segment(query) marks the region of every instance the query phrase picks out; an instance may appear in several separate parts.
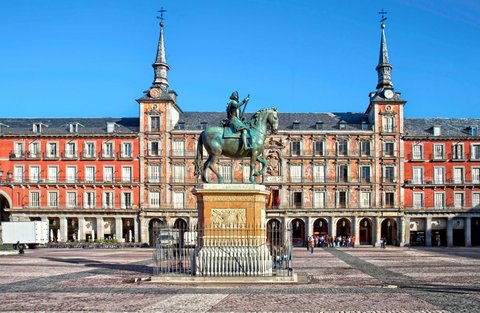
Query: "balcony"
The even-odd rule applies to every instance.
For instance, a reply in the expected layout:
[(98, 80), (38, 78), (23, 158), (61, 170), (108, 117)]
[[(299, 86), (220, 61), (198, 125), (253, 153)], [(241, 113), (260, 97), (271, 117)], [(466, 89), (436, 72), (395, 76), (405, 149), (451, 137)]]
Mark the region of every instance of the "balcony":
[(114, 152), (110, 151), (102, 151), (99, 155), (99, 159), (102, 160), (115, 160), (116, 154)]
[(81, 160), (96, 160), (97, 158), (96, 154), (94, 153), (86, 152), (88, 151), (83, 151), (83, 153), (81, 155)]
[(25, 155), (25, 159), (28, 160), (40, 160), (42, 158), (42, 154), (41, 152), (37, 152), (27, 151)]
[(59, 177), (57, 178), (48, 178), (44, 179), (40, 178), (16, 178), (4, 180), (1, 180), (0, 183), (3, 184), (23, 185), (27, 184), (36, 185), (40, 184), (43, 185), (78, 185), (90, 184), (97, 185), (131, 185), (139, 183), (139, 177), (134, 177), (130, 179), (121, 178), (115, 179), (106, 179), (108, 180), (100, 179), (81, 179), (73, 178)]
[(75, 152), (71, 153), (73, 152), (63, 152), (62, 155), (62, 160), (78, 160), (78, 154)]
[(133, 153), (128, 154), (120, 152), (119, 152), (117, 156), (118, 160), (129, 161), (133, 160), (134, 158), (132, 154)]
[(148, 149), (147, 152), (147, 156), (145, 157), (149, 158), (148, 157), (152, 158), (152, 157), (154, 158), (163, 156), (162, 151), (161, 149)]
[(46, 152), (48, 153), (44, 153), (44, 155), (43, 159), (46, 160), (59, 160), (60, 158), (58, 153)]
[(18, 160), (25, 160), (25, 153), (22, 151), (11, 151), (9, 154), (9, 160), (13, 160), (11, 161)]

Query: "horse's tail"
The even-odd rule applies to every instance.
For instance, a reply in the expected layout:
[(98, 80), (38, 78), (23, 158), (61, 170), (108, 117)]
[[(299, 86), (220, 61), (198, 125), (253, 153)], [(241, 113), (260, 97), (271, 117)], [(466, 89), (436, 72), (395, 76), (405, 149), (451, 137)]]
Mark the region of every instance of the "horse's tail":
[(202, 138), (203, 132), (202, 132), (199, 137), (198, 141), (197, 142), (197, 148), (195, 160), (195, 176), (201, 176), (203, 171), (202, 169), (203, 149), (203, 142)]

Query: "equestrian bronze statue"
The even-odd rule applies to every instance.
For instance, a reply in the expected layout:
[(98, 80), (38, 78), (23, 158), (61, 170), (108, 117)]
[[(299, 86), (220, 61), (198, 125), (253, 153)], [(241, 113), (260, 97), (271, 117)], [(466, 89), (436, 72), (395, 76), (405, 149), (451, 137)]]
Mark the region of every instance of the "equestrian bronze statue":
[[(223, 184), (224, 181), (222, 176), (213, 166), (220, 155), (236, 159), (250, 157), (250, 175), (249, 179), (250, 183), (255, 183), (254, 177), (262, 175), (268, 162), (261, 157), (264, 150), (265, 141), (269, 127), (273, 133), (277, 132), (279, 121), (278, 112), (276, 108), (258, 110), (252, 117), (249, 123), (245, 122), (243, 115), (245, 108), (241, 111), (241, 107), (247, 104), (249, 99), (248, 97), (239, 103), (238, 99), (238, 92), (233, 92), (227, 105), (227, 116), (228, 120), (220, 127), (216, 126), (208, 127), (201, 133), (198, 140), (195, 164), (195, 175), (200, 177), (203, 182), (209, 183), (207, 172), (207, 168), (213, 171), (218, 179), (218, 183)], [(209, 155), (205, 163), (202, 164), (204, 146)], [(255, 171), (257, 161), (262, 163), (262, 167), (259, 171)]]

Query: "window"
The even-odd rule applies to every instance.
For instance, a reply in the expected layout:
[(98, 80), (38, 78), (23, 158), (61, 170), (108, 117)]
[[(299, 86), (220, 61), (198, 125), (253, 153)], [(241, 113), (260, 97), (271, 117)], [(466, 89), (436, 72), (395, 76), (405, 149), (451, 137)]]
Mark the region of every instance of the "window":
[(472, 136), (476, 136), (474, 137), (478, 136), (478, 127), (476, 126), (471, 126), (470, 129), (470, 135)]
[(206, 122), (201, 122), (201, 128), (202, 130), (206, 130), (206, 129), (208, 125), (208, 123)]
[(337, 181), (340, 182), (348, 182), (348, 165), (344, 164), (337, 166)]
[(435, 167), (434, 170), (434, 183), (437, 184), (444, 184), (445, 170), (443, 167)]
[(69, 129), (70, 133), (77, 133), (78, 131), (78, 127), (79, 123), (70, 123), (69, 125)]
[(364, 182), (369, 183), (371, 181), (370, 176), (370, 166), (361, 166), (360, 175), (361, 181)]
[(395, 167), (391, 166), (385, 166), (384, 169), (384, 182), (393, 183), (395, 182)]
[(22, 183), (24, 179), (24, 170), (23, 166), (14, 166), (14, 182)]
[(371, 204), (371, 193), (366, 191), (362, 191), (361, 193), (360, 191), (360, 207), (363, 208), (369, 208)]
[(185, 154), (185, 141), (173, 141), (173, 156), (184, 156)]
[(471, 159), (474, 160), (479, 160), (480, 158), (480, 144), (472, 144), (471, 149)]
[(313, 174), (314, 182), (325, 182), (325, 165), (315, 164), (313, 166)]
[(436, 136), (440, 136), (441, 134), (441, 127), (439, 126), (433, 126), (433, 135)]
[(421, 167), (414, 167), (413, 170), (413, 183), (416, 184), (423, 184), (423, 168)]
[(58, 192), (48, 192), (47, 197), (48, 206), (51, 207), (58, 207)]
[(473, 208), (477, 208), (480, 207), (480, 193), (472, 193), (472, 206)]
[(107, 133), (113, 133), (115, 130), (116, 123), (112, 122), (107, 122)]
[(315, 127), (316, 130), (323, 130), (323, 122), (316, 122)]
[(122, 182), (132, 182), (132, 167), (128, 167), (130, 166), (126, 167), (122, 167)]
[(361, 141), (360, 146), (360, 155), (363, 156), (370, 156), (370, 141)]
[(127, 158), (131, 158), (132, 156), (132, 143), (124, 143), (126, 142), (122, 143), (122, 149), (121, 151), (122, 157)]
[(226, 183), (231, 183), (232, 181), (232, 166), (230, 165), (223, 164), (219, 166), (219, 168), (220, 174), (223, 176), (225, 184)]
[(294, 192), (293, 193), (293, 207), (296, 208), (301, 208), (302, 206), (303, 198), (302, 196), (302, 192), (298, 191)]
[(365, 122), (362, 122), (361, 127), (362, 130), (369, 130), (369, 124)]
[(148, 155), (151, 156), (160, 156), (161, 153), (160, 142), (156, 141), (152, 141), (150, 142), (149, 143), (149, 148)]
[(248, 183), (249, 182), (250, 172), (250, 164), (244, 164), (243, 167), (243, 181), (244, 183)]
[(464, 159), (464, 155), (463, 144), (453, 144), (452, 147), (452, 159), (457, 160), (462, 160)]
[(65, 144), (65, 157), (70, 158), (76, 157), (77, 155), (76, 143), (72, 142), (70, 142)]
[(75, 183), (77, 180), (77, 174), (76, 167), (74, 166), (67, 166), (66, 169), (66, 182), (69, 183)]
[(337, 207), (342, 208), (346, 208), (347, 206), (347, 192), (345, 191), (338, 191), (337, 194)]
[(339, 130), (345, 130), (346, 128), (346, 123), (344, 122), (340, 122), (339, 125)]
[(54, 158), (58, 157), (58, 154), (57, 143), (47, 143), (47, 158)]
[(394, 143), (392, 142), (388, 142), (384, 143), (384, 156), (385, 156), (389, 157), (394, 156)]
[(111, 142), (107, 142), (103, 144), (103, 149), (102, 153), (103, 157), (111, 158), (114, 157), (114, 144)]
[(315, 156), (324, 156), (325, 154), (325, 141), (315, 141), (313, 144), (313, 152)]
[(433, 158), (435, 160), (442, 160), (445, 158), (444, 155), (444, 145), (438, 144), (434, 144), (433, 147), (433, 153), (434, 151)]
[(85, 192), (84, 193), (84, 199), (83, 197), (84, 204), (84, 208), (91, 208), (89, 209), (95, 208), (96, 203), (96, 199), (95, 192), (93, 191), (87, 191)]
[(173, 182), (176, 183), (184, 183), (185, 181), (185, 165), (181, 164), (180, 165), (176, 164), (178, 165), (173, 165)]
[(434, 207), (437, 209), (443, 209), (445, 206), (445, 195), (444, 193), (436, 192), (434, 195)]
[(454, 193), (454, 207), (458, 209), (459, 209), (463, 208), (465, 203), (464, 202), (464, 193)]
[(412, 146), (413, 153), (412, 156), (413, 161), (414, 160), (423, 160), (423, 146), (419, 144), (416, 144)]
[(14, 144), (14, 156), (18, 158), (23, 156), (24, 155), (23, 144), (24, 143), (18, 142)]
[(185, 128), (185, 122), (181, 121), (179, 123), (178, 121), (177, 128), (179, 130), (184, 130)]
[(85, 166), (85, 182), (95, 182), (95, 167), (91, 166), (87, 166), (86, 168)]
[(110, 183), (114, 181), (114, 167), (112, 166), (105, 166), (103, 169), (103, 178), (104, 182), (106, 182)]
[(348, 142), (346, 140), (342, 140), (337, 142), (337, 155), (340, 156), (344, 156), (348, 155)]
[(302, 168), (301, 164), (293, 164), (291, 165), (290, 166), (290, 178), (291, 182), (301, 182), (302, 178), (302, 172), (301, 174)]
[(313, 196), (313, 204), (315, 208), (325, 208), (326, 206), (326, 192), (324, 191), (314, 191)]
[(95, 143), (91, 142), (86, 142), (85, 145), (84, 157), (90, 158), (94, 158), (95, 156), (96, 151), (95, 150)]
[(294, 156), (300, 156), (301, 154), (301, 145), (300, 141), (295, 141), (291, 142), (291, 155)]
[(413, 193), (413, 206), (415, 209), (419, 209), (424, 207), (423, 203), (423, 193)]
[(159, 132), (161, 131), (160, 124), (160, 116), (150, 116), (150, 131), (155, 132)]
[(48, 178), (47, 176), (48, 182), (58, 182), (58, 168), (55, 166), (49, 166), (48, 169)]
[(121, 197), (121, 208), (132, 208), (132, 193), (128, 192), (122, 192)]
[(455, 167), (457, 168), (454, 168), (453, 177), (454, 175), (453, 179), (455, 184), (459, 184), (463, 183), (464, 179), (464, 169), (459, 167)]
[(149, 203), (150, 207), (154, 207), (156, 208), (160, 207), (160, 192), (158, 191), (149, 191)]
[(176, 208), (181, 209), (185, 207), (184, 202), (184, 192), (182, 191), (173, 191), (173, 207)]
[(35, 133), (41, 133), (42, 125), (41, 123), (34, 123), (32, 127), (32, 131)]
[(479, 184), (480, 182), (480, 168), (473, 168), (471, 169), (472, 183), (477, 184)]
[(40, 157), (40, 144), (37, 142), (33, 142), (29, 144), (29, 154), (28, 156), (32, 158), (36, 158)]
[(69, 208), (73, 208), (77, 206), (77, 196), (76, 192), (67, 192), (67, 201), (66, 206)]
[(151, 182), (160, 182), (160, 164), (149, 164), (148, 167), (148, 181)]
[(40, 167), (38, 166), (31, 166), (30, 169), (30, 182), (40, 182)]
[(102, 207), (110, 209), (114, 207), (114, 193), (110, 191), (105, 191), (107, 192), (103, 192), (103, 203)]
[(383, 132), (387, 132), (392, 133), (390, 132), (395, 132), (395, 118), (392, 116), (385, 116), (383, 120)]
[(299, 130), (300, 128), (300, 122), (296, 121), (294, 121), (292, 125), (292, 130)]
[(32, 207), (40, 207), (40, 192), (38, 191), (31, 191), (30, 193), (29, 206)]
[(384, 206), (388, 208), (390, 208), (394, 207), (395, 203), (395, 193), (393, 192), (385, 192), (385, 199)]

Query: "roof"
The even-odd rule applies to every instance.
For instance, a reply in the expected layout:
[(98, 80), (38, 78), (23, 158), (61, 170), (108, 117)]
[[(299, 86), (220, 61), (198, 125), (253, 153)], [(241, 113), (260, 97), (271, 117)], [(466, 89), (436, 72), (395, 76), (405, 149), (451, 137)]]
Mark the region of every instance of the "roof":
[(82, 125), (78, 127), (78, 134), (100, 134), (107, 133), (107, 123), (116, 123), (115, 133), (126, 134), (134, 134), (139, 132), (139, 118), (0, 118), (0, 123), (4, 124), (9, 127), (2, 127), (2, 134), (25, 135), (34, 134), (33, 129), (33, 123), (41, 123), (49, 127), (42, 126), (42, 134), (70, 134), (69, 124), (74, 123), (72, 124), (78, 123)]
[(408, 118), (404, 120), (405, 136), (433, 136), (433, 126), (440, 126), (441, 130), (441, 135), (435, 137), (471, 137), (470, 130), (472, 126), (480, 127), (480, 119), (476, 118)]
[[(345, 122), (345, 130), (362, 130), (362, 124), (368, 123), (368, 115), (364, 113), (356, 113), (348, 112), (346, 113), (279, 113), (279, 130), (293, 130), (293, 122), (298, 122), (298, 130), (315, 130), (317, 122), (323, 122), (323, 130), (339, 130), (339, 122)], [(216, 125), (221, 125), (221, 122), (226, 119), (226, 112), (183, 112), (180, 116), (179, 122), (183, 122), (185, 130), (198, 130), (202, 129), (202, 123), (208, 123), (209, 126)], [(252, 117), (253, 113), (246, 113), (245, 116), (248, 121)]]

